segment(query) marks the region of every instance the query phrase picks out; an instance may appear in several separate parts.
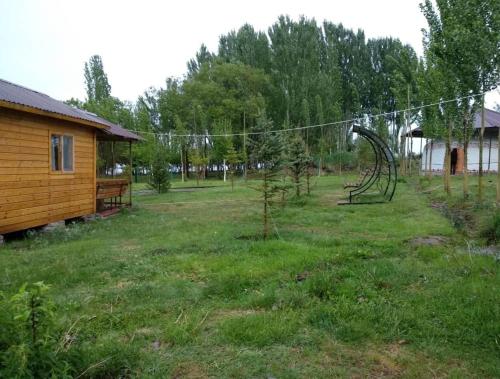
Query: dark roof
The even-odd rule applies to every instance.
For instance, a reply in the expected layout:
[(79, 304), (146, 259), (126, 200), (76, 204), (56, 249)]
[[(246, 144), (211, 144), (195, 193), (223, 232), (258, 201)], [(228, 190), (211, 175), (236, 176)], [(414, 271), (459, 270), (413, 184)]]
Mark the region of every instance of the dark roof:
[[(485, 111), (485, 128), (496, 128), (500, 127), (500, 113), (486, 108)], [(473, 124), (475, 129), (481, 129), (481, 109), (475, 115)], [(411, 131), (411, 136), (420, 138), (424, 137), (421, 127), (417, 127)], [(410, 135), (410, 131), (407, 134), (408, 138)]]
[(143, 140), (143, 138), (130, 131), (119, 126), (114, 124), (113, 124), (108, 128), (99, 130), (97, 138), (101, 140), (117, 140), (138, 141)]
[[(489, 109), (485, 108), (485, 127), (488, 128), (492, 128), (499, 127), (500, 125), (500, 113)], [(474, 120), (474, 128), (479, 129), (481, 128), (481, 110), (476, 113)]]
[(94, 114), (71, 106), (61, 101), (56, 100), (47, 95), (10, 82), (0, 78), (0, 101), (16, 104), (57, 115), (68, 117), (76, 122), (80, 120), (89, 122), (101, 125), (105, 134), (114, 135), (129, 140), (141, 140), (142, 138), (113, 123)]

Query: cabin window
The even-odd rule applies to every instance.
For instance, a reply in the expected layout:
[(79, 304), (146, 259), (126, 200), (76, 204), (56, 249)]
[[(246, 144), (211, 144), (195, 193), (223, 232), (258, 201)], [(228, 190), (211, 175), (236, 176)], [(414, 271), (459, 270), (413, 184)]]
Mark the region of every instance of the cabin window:
[(74, 141), (73, 136), (66, 135), (62, 135), (52, 134), (51, 137), (51, 167), (52, 171), (69, 172), (74, 171)]
[(52, 135), (51, 138), (51, 165), (52, 171), (60, 171), (61, 169), (61, 136), (57, 135)]
[(74, 137), (65, 135), (64, 137), (63, 135), (63, 170), (66, 171), (73, 171), (73, 138)]

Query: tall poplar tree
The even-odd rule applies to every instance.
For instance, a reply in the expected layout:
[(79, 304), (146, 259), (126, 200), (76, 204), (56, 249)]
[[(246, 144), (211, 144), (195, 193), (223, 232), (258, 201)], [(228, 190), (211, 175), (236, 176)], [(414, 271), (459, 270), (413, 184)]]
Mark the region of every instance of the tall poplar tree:
[(93, 55), (84, 66), (84, 75), (86, 88), (87, 100), (89, 102), (93, 102), (100, 103), (108, 99), (111, 95), (111, 87), (104, 69), (102, 59), (99, 55)]
[[(420, 5), (428, 23), (429, 29), (424, 32), (424, 40), (429, 56), (444, 75), (445, 84), (454, 91), (448, 91), (448, 97), (461, 97), (487, 91), (495, 87), (500, 79), (500, 10), (500, 3), (496, 0), (436, 0), (435, 5), (429, 0)], [(485, 105), (477, 102), (477, 98), (458, 102), (451, 112), (456, 112), (456, 108), (460, 108), (466, 119), (471, 119), (478, 107)], [(483, 150), (484, 119), (479, 136), (480, 142), (479, 155), (478, 200), (482, 202), (483, 186), (482, 178), (483, 174), (482, 160)], [(465, 182), (463, 195), (467, 196), (467, 187)], [(469, 132), (465, 130), (464, 137), (467, 142)], [(465, 121), (465, 129), (469, 123)], [(447, 119), (452, 120), (453, 116)]]

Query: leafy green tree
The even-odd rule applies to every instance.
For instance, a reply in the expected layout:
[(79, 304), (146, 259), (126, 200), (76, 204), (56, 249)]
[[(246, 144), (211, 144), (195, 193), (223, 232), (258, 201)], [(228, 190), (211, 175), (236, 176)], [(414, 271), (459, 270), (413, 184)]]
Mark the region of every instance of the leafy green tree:
[(179, 163), (180, 170), (181, 174), (181, 179), (183, 183), (188, 175), (188, 165), (187, 161), (188, 155), (189, 137), (187, 137), (188, 133), (187, 129), (180, 117), (176, 115), (175, 118), (175, 127), (174, 131), (176, 136), (173, 141), (174, 142), (173, 146), (177, 152), (176, 156), (180, 156)]
[[(311, 120), (309, 103), (307, 99), (303, 99), (301, 105), (301, 123), (299, 123), (303, 126), (310, 126), (311, 124)], [(307, 147), (309, 148), (309, 129), (305, 129), (305, 142)]]
[[(500, 41), (500, 17), (500, 4), (494, 0), (457, 0), (453, 1), (441, 0), (436, 1), (435, 5), (429, 0), (420, 5), (428, 23), (429, 29), (424, 32), (424, 42), (429, 63), (433, 64), (442, 73), (446, 87), (447, 96), (453, 95), (458, 98), (472, 93), (483, 92), (495, 87), (500, 79), (500, 52), (498, 48)], [(447, 121), (450, 126), (459, 122), (457, 115), (462, 114), (464, 127), (463, 138), (467, 141), (469, 134), (468, 130), (472, 116), (479, 105), (472, 99), (466, 99), (445, 107)], [(484, 128), (482, 126), (480, 134), (478, 189), (478, 200), (482, 202), (483, 183), (482, 152)], [(466, 180), (464, 186), (464, 196), (467, 196)], [(449, 130), (449, 136), (453, 131)]]
[(157, 143), (154, 151), (152, 155), (152, 159), (150, 169), (150, 185), (160, 194), (168, 191), (170, 187), (170, 173), (168, 168), (169, 164), (168, 159), (168, 153), (165, 147), (161, 143)]
[(282, 189), (282, 184), (279, 178), (283, 165), (283, 157), (284, 147), (280, 134), (268, 132), (273, 128), (273, 124), (264, 113), (258, 119), (254, 130), (263, 134), (253, 135), (250, 141), (251, 154), (251, 158), (258, 169), (258, 174), (257, 178), (260, 183), (255, 189), (261, 193), (261, 199), (263, 207), (263, 212), (262, 216), (263, 224), (263, 238), (267, 239), (269, 235), (269, 224), (271, 212), (270, 208), (275, 198)]
[(227, 62), (240, 63), (264, 70), (265, 72), (269, 72), (271, 67), (271, 59), (268, 39), (265, 33), (261, 32), (256, 32), (251, 25), (245, 23), (237, 32), (232, 31), (226, 35), (221, 36), (219, 42), (219, 52), (218, 56)]
[(234, 190), (234, 179), (237, 167), (238, 164), (242, 162), (239, 155), (235, 149), (233, 144), (231, 142), (227, 150), (225, 157), (225, 159), (229, 165), (230, 178), (231, 184), (231, 189)]
[(294, 185), (296, 197), (300, 197), (301, 193), (301, 189), (303, 185), (302, 181), (306, 175), (311, 161), (310, 157), (306, 150), (306, 146), (302, 138), (298, 134), (290, 139), (287, 144), (286, 167)]
[[(295, 21), (282, 15), (266, 32), (258, 32), (249, 24), (220, 37), (217, 54), (210, 52), (204, 44), (188, 63), (187, 74), (183, 79), (168, 78), (164, 88), (146, 90), (132, 106), (111, 96), (111, 89), (100, 58), (93, 58), (86, 64), (85, 71), (88, 99), (83, 105), (88, 110), (114, 122), (124, 123), (127, 128), (156, 134), (139, 147), (134, 147), (134, 161), (141, 165), (148, 161), (147, 152), (152, 152), (157, 141), (179, 151), (179, 141), (170, 137), (175, 134), (179, 119), (185, 129), (183, 134), (192, 136), (182, 143), (184, 153), (176, 151), (170, 162), (182, 165), (187, 176), (190, 159), (189, 149), (196, 149), (199, 157), (210, 157), (219, 164), (225, 159), (218, 140), (212, 137), (222, 120), (228, 121), (235, 136), (230, 143), (241, 157), (246, 178), (249, 154), (248, 131), (255, 127), (258, 115), (264, 108), (273, 124), (291, 127), (366, 116), (375, 111), (392, 113), (401, 105), (402, 93), (406, 91), (405, 73), (414, 71), (416, 55), (410, 47), (393, 38), (366, 39), (362, 30), (355, 31), (326, 21), (319, 26), (314, 19), (302, 17)], [(303, 132), (309, 153), (319, 158), (319, 174), (329, 155), (331, 163), (334, 156), (347, 156), (352, 146), (348, 131), (349, 124), (338, 127), (313, 128)], [(406, 123), (401, 116), (388, 116), (385, 121), (371, 126), (381, 132), (386, 128), (391, 128), (391, 142), (397, 149), (400, 127)], [(121, 159), (120, 145), (112, 148), (106, 144), (99, 148), (104, 173)], [(412, 89), (412, 100), (417, 97)], [(74, 105), (81, 105), (74, 99)]]
[(202, 179), (203, 178), (205, 166), (208, 164), (209, 160), (208, 158), (203, 156), (203, 153), (199, 150), (201, 149), (192, 149), (190, 152), (190, 159), (195, 169), (196, 175), (197, 186), (199, 186), (200, 179)]
[[(214, 134), (219, 135), (213, 138), (212, 151), (212, 157), (218, 165), (222, 163), (224, 172), (225, 174), (226, 158), (227, 154), (229, 150), (233, 145), (231, 136), (224, 136), (232, 133), (231, 125), (228, 120), (223, 119), (216, 123), (214, 130)], [(226, 179), (224, 174), (224, 180)]]
[(188, 70), (188, 76), (191, 77), (198, 73), (200, 69), (203, 64), (207, 64), (213, 61), (213, 55), (208, 50), (207, 46), (203, 43), (196, 55), (195, 59), (191, 59), (187, 64)]
[(102, 59), (99, 55), (93, 55), (85, 64), (84, 69), (84, 73), (87, 96), (87, 101), (90, 102), (100, 103), (108, 99), (111, 95), (111, 87), (108, 81), (107, 75), (104, 71)]

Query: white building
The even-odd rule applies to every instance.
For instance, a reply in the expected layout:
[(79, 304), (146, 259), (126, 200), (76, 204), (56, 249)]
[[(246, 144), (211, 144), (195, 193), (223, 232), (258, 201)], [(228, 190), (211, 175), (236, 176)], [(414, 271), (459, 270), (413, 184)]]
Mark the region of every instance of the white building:
[[(498, 167), (498, 130), (500, 126), (500, 113), (487, 109), (485, 111), (485, 128), (483, 148), (483, 172), (496, 172)], [(423, 133), (421, 128), (417, 128), (412, 131), (413, 138), (424, 138), (425, 145), (422, 151), (421, 172), (424, 173), (430, 169), (434, 172), (442, 172), (444, 168), (445, 150), (445, 145), (444, 141), (427, 139)], [(467, 167), (469, 172), (477, 172), (479, 169), (479, 133), (481, 126), (481, 110), (475, 116), (473, 125), (475, 129), (468, 147), (468, 158)], [(463, 173), (464, 167), (464, 155), (463, 144), (454, 139), (451, 146), (452, 152), (452, 174), (458, 174)]]

